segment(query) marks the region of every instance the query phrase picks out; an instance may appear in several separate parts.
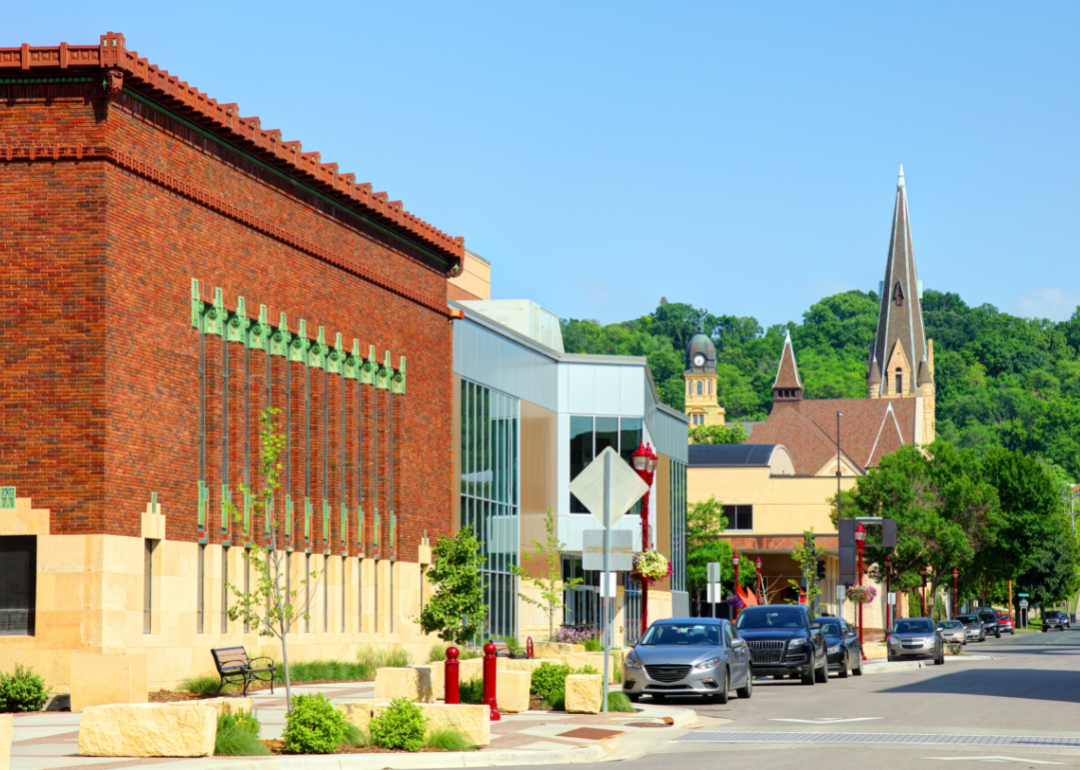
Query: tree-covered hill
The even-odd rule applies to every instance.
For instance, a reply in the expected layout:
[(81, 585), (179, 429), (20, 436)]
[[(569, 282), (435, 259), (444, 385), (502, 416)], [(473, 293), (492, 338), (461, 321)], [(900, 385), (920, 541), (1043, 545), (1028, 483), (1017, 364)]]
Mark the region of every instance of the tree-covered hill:
[[(927, 290), (922, 298), (927, 335), (934, 340), (938, 414), (938, 438), (983, 452), (991, 446), (1002, 446), (1045, 458), (1062, 466), (1074, 477), (1080, 476), (1080, 308), (1070, 320), (1058, 323), (1015, 317), (988, 305), (970, 307), (956, 294)], [(754, 318), (706, 314), (704, 327), (718, 349), (719, 403), (726, 408), (728, 420), (762, 420), (771, 409), (771, 387), (776, 375), (785, 329), (790, 329), (807, 398), (865, 398), (867, 359), (875, 331), (879, 297), (873, 292), (850, 291), (822, 299), (803, 314), (802, 324), (777, 325), (764, 330)], [(568, 352), (646, 356), (665, 404), (683, 410), (683, 353), (696, 328), (697, 311), (685, 304), (663, 301), (651, 315), (605, 327), (592, 320), (563, 320), (564, 346)]]

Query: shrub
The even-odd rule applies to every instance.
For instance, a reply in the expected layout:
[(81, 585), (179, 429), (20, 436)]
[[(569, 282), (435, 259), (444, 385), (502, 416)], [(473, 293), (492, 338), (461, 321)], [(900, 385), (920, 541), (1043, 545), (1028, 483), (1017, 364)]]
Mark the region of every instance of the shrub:
[(565, 690), (565, 679), (570, 673), (570, 667), (566, 665), (558, 665), (544, 662), (539, 665), (532, 673), (530, 690), (531, 694), (547, 699), (549, 695)]
[(372, 743), (383, 748), (416, 751), (423, 747), (428, 718), (424, 716), (421, 707), (405, 698), (393, 699), (390, 707), (370, 722), (370, 734)]
[(594, 637), (585, 641), (583, 644), (586, 652), (603, 652), (603, 647), (602, 642), (597, 638)]
[(43, 679), (30, 668), (26, 668), (17, 664), (14, 672), (9, 674), (0, 673), (0, 712), (13, 712), (38, 711), (44, 706), (48, 699), (48, 694)]
[(593, 636), (593, 632), (586, 629), (579, 629), (569, 626), (564, 625), (559, 628), (552, 637), (551, 641), (559, 643), (576, 644), (583, 644)]
[(320, 693), (310, 695), (298, 695), (293, 697), (293, 709), (286, 714), (286, 726), (282, 736), (284, 753), (292, 754), (325, 754), (334, 752), (344, 740), (347, 722), (343, 713), (337, 710), (329, 700)]
[[(206, 675), (207, 676), (190, 677), (181, 681), (180, 686), (182, 690), (190, 693), (208, 696), (212, 696), (217, 695), (220, 684), (219, 678), (214, 676)], [(233, 691), (232, 685), (226, 685), (221, 688), (221, 694), (227, 694)]]
[(435, 748), (450, 751), (471, 751), (476, 750), (476, 746), (470, 742), (466, 736), (456, 729), (448, 728), (433, 730), (424, 742), (424, 748)]
[(608, 692), (608, 708), (609, 712), (626, 712), (631, 713), (637, 711), (626, 694), (621, 692)]
[(240, 712), (236, 714), (223, 714), (218, 717), (214, 754), (222, 756), (259, 756), (271, 754), (269, 750), (259, 739), (260, 722), (253, 714)]
[(481, 704), (483, 696), (483, 679), (474, 679), (459, 683), (459, 699), (461, 704)]

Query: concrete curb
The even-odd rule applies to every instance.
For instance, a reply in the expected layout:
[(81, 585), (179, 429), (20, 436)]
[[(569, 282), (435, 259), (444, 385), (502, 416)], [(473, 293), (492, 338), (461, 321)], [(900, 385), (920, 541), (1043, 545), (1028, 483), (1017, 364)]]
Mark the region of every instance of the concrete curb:
[(424, 770), (439, 768), (573, 764), (601, 761), (617, 748), (618, 744), (605, 745), (599, 743), (589, 746), (568, 748), (561, 751), (521, 750), (460, 752), (347, 754), (311, 756), (292, 755), (261, 759), (214, 761), (211, 757), (199, 765), (199, 770), (260, 770), (287, 765), (290, 770)]
[[(864, 666), (864, 673), (883, 673), (929, 667), (934, 666), (933, 661), (903, 661), (889, 662), (885, 660)], [(967, 655), (955, 656), (945, 655), (946, 665), (951, 662), (963, 662), (985, 660), (993, 660), (994, 656), (986, 655)], [(867, 664), (872, 663), (867, 660)]]

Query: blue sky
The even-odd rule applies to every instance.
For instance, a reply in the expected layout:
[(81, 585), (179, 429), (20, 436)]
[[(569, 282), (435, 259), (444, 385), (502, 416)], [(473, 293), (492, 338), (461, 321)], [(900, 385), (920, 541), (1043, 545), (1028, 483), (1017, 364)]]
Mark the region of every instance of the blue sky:
[(662, 295), (722, 313), (756, 316), (764, 325), (797, 319), (818, 297), (850, 288), (875, 289), (884, 269), (897, 167), (905, 164), (919, 273), (927, 287), (958, 292), (970, 304), (991, 303), (1005, 311), (1057, 320), (1069, 316), (1080, 300), (1075, 221), (1078, 208), (1077, 74), (1079, 3), (644, 3), (626, 2), (80, 3), (58, 0), (47, 7), (15, 3), (6, 13), (2, 46), (94, 43), (107, 30), (123, 31), (130, 48), (222, 102), (230, 102), (351, 172), (492, 261), (495, 298), (532, 298), (562, 316), (615, 321), (650, 313)]

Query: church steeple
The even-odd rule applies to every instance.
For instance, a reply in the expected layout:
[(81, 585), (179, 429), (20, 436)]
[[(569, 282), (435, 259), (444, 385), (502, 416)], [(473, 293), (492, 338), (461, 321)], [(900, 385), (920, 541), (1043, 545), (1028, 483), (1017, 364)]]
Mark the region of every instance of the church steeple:
[(802, 400), (803, 394), (803, 387), (794, 354), (789, 330), (786, 334), (777, 375), (773, 388), (773, 403), (784, 402), (798, 402)]
[(915, 397), (917, 388), (925, 384), (929, 376), (924, 371), (927, 346), (921, 306), (922, 284), (918, 279), (910, 226), (905, 178), (901, 164), (897, 185), (891, 238), (884, 279), (882, 283), (878, 325), (868, 373), (868, 389), (870, 397)]

